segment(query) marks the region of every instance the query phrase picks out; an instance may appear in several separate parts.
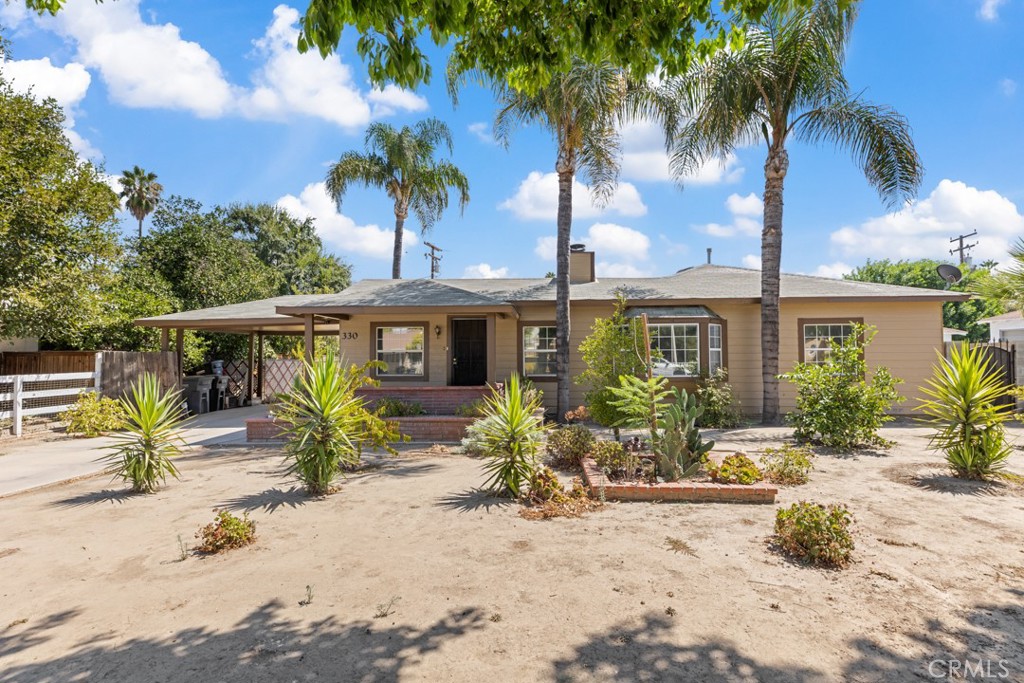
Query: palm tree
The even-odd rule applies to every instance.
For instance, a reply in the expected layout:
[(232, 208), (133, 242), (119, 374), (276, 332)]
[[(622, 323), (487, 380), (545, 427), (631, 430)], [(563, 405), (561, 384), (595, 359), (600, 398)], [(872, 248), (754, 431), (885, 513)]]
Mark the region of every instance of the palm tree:
[(789, 164), (786, 145), (790, 138), (815, 144), (826, 143), (846, 149), (888, 206), (895, 207), (915, 196), (925, 170), (912, 142), (908, 121), (890, 107), (867, 102), (851, 92), (843, 73), (846, 49), (856, 13), (856, 4), (832, 0), (816, 0), (809, 8), (787, 12), (772, 6), (760, 25), (748, 28), (743, 46), (736, 50), (722, 50), (694, 67), (690, 73), (665, 85), (665, 96), (674, 106), (665, 123), (670, 139), (672, 172), (679, 181), (713, 158), (726, 155), (739, 145), (764, 143), (767, 147), (763, 209), (761, 297), (761, 339), (764, 423), (769, 424), (778, 420), (779, 284), (782, 239), (783, 187)]
[(118, 196), (126, 200), (126, 206), (128, 210), (139, 222), (139, 237), (142, 238), (142, 226), (144, 218), (152, 212), (160, 202), (163, 189), (162, 185), (156, 181), (158, 175), (145, 171), (137, 165), (131, 170), (124, 170), (118, 181), (122, 189)]
[(411, 209), (418, 219), (423, 235), (441, 218), (449, 202), (448, 187), (455, 188), (459, 193), (460, 211), (464, 209), (469, 200), (469, 185), (465, 175), (448, 160), (435, 161), (434, 157), (438, 147), (443, 145), (452, 153), (452, 137), (448, 126), (437, 118), (430, 118), (416, 123), (413, 127), (403, 126), (400, 131), (386, 123), (373, 123), (367, 128), (364, 145), (367, 152), (346, 151), (329, 170), (326, 177), (326, 189), (339, 208), (349, 184), (355, 182), (371, 187), (384, 189), (394, 203), (395, 231), (392, 277), (398, 280), (401, 276), (402, 247), (404, 224)]
[(548, 85), (532, 95), (512, 89), (504, 83), (496, 85), (500, 108), (493, 123), (496, 140), (508, 146), (514, 128), (530, 124), (538, 124), (552, 133), (557, 145), (555, 167), (558, 178), (556, 287), (556, 345), (557, 413), (560, 421), (569, 409), (570, 374), (569, 369), (570, 307), (569, 261), (574, 176), (580, 171), (589, 180), (595, 202), (607, 203), (618, 184), (620, 137), (616, 126), (624, 116), (632, 91), (624, 73), (607, 62), (594, 65), (575, 59), (569, 72), (554, 76)]

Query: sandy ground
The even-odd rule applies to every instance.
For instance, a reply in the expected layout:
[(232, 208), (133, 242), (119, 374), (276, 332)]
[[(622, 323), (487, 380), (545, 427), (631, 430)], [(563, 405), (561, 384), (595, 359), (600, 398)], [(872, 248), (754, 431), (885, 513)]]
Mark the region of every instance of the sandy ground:
[[(409, 451), (380, 469), (350, 478), (336, 495), (312, 501), (282, 477), (278, 451), (229, 448), (199, 450), (179, 462), (184, 479), (151, 496), (126, 496), (101, 477), (0, 500), (0, 682), (115, 681), (745, 681), (873, 681), (938, 680), (946, 669), (932, 660), (992, 660), (990, 675), (1024, 682), (1024, 493), (1020, 489), (957, 484), (932, 465), (919, 428), (887, 429), (901, 444), (890, 451), (821, 456), (808, 486), (782, 489), (777, 506), (614, 503), (581, 519), (523, 520), (517, 507), (479, 494), (480, 462), (465, 457)], [(847, 502), (857, 521), (855, 565), (843, 572), (822, 571), (793, 564), (767, 550), (775, 508), (800, 499)], [(215, 557), (179, 559), (178, 536), (187, 542), (218, 506), (250, 511), (260, 537), (256, 545)], [(725, 435), (720, 445), (752, 451), (779, 441), (782, 430), (742, 430)], [(666, 538), (683, 540), (693, 552), (670, 550)], [(1024, 454), (1017, 454), (1011, 469), (1024, 473)], [(301, 606), (309, 584), (313, 602)]]

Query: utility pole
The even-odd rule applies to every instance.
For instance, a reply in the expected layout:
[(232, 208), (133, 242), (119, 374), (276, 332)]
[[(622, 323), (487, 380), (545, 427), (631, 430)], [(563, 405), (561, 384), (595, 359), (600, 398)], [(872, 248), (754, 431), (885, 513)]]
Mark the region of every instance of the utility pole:
[(439, 253), (443, 251), (440, 247), (428, 242), (424, 242), (424, 245), (430, 249), (430, 253), (426, 253), (423, 255), (431, 261), (430, 276), (431, 280), (436, 278), (440, 271), (440, 262), (443, 257)]
[(965, 244), (964, 240), (977, 235), (977, 229), (969, 234), (962, 234), (949, 240), (951, 244), (956, 243), (959, 245), (948, 251), (952, 255), (959, 254), (959, 264), (966, 264), (969, 256), (967, 252), (978, 244), (977, 242), (970, 244)]

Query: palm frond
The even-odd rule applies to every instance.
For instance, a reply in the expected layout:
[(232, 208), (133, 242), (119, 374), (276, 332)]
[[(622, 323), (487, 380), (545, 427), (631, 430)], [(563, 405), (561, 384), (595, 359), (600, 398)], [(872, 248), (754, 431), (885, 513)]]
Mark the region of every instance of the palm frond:
[(350, 183), (357, 183), (376, 188), (385, 188), (388, 181), (392, 179), (393, 170), (386, 159), (374, 153), (363, 154), (353, 151), (348, 151), (343, 154), (336, 163), (331, 166), (327, 172), (325, 182), (327, 193), (339, 207)]

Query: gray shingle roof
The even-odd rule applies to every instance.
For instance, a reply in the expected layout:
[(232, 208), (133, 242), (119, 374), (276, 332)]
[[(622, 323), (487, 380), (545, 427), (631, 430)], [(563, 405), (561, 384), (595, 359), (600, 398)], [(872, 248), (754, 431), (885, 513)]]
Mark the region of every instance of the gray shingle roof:
[(289, 322), (294, 322), (294, 316), (279, 315), (276, 310), (278, 306), (292, 305), (296, 302), (311, 298), (304, 295), (287, 295), (267, 299), (169, 314), (141, 319), (135, 322), (142, 324), (181, 321), (217, 320), (227, 322), (238, 320), (271, 320), (278, 319)]

